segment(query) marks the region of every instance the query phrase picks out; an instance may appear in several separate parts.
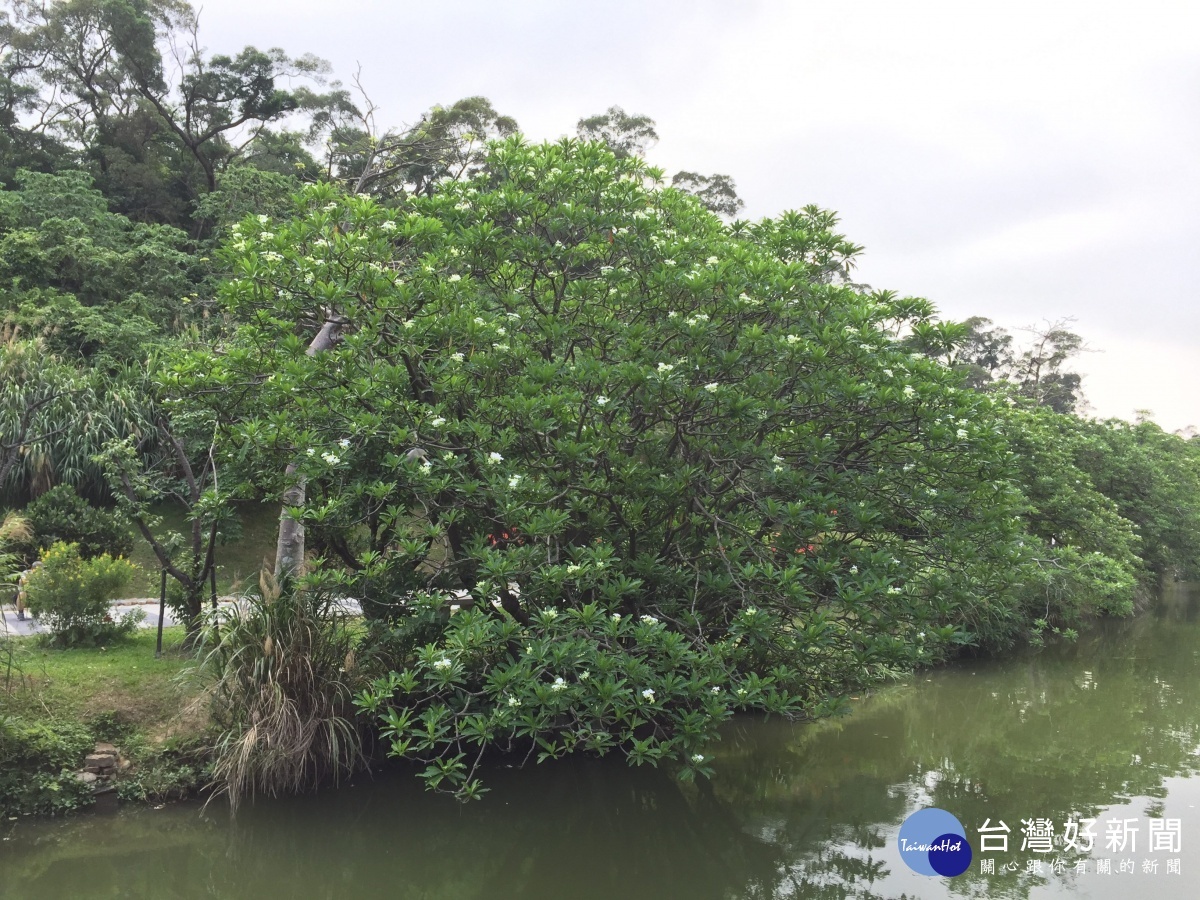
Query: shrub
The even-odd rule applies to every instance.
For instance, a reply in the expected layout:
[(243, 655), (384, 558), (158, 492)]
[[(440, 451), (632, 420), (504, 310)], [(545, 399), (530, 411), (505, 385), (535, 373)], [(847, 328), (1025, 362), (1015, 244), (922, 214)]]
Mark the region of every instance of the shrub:
[(313, 789), (328, 779), (335, 782), (366, 764), (362, 736), (353, 703), (354, 693), (368, 681), (356, 663), (355, 640), (349, 621), (328, 592), (307, 586), (282, 588), (264, 570), (258, 592), (247, 594), (237, 606), (211, 620), (203, 635), (206, 647), (200, 669), (213, 679), (210, 696), (213, 721), (223, 730), (214, 748), (212, 774), (216, 794), (226, 794), (234, 811), (243, 798), (261, 793), (273, 796)]
[(114, 621), (110, 609), (111, 601), (120, 595), (133, 576), (135, 568), (128, 560), (102, 555), (90, 560), (82, 559), (77, 545), (57, 543), (41, 554), (41, 565), (29, 574), (26, 584), (28, 606), (35, 617), (48, 626), (55, 642), (63, 646), (93, 646), (128, 636), (145, 614), (140, 610), (133, 611)]
[[(725, 639), (700, 649), (656, 616), (624, 616), (588, 603), (578, 609), (545, 609), (525, 628), (511, 618), (498, 618), (473, 607), (451, 613), (438, 640), (406, 651), (401, 640), (386, 656), (402, 665), (359, 694), (357, 704), (382, 722), (382, 736), (393, 756), (425, 764), (421, 776), (430, 788), (454, 792), (461, 799), (477, 798), (485, 789), (475, 775), (487, 749), (536, 754), (539, 761), (581, 750), (597, 754), (620, 753), (633, 765), (676, 762), (684, 779), (711, 772), (704, 751), (718, 725), (738, 710), (756, 709), (786, 714), (806, 709), (829, 712), (838, 704), (804, 704), (804, 698), (780, 687), (789, 680), (785, 668), (761, 676), (747, 671), (753, 656), (769, 657), (785, 628), (770, 612), (751, 607), (739, 614)], [(444, 601), (430, 595), (416, 601), (416, 618), (446, 619)]]
[(92, 506), (77, 494), (72, 486), (64, 484), (53, 488), (32, 501), (25, 510), (25, 514), (33, 528), (39, 549), (46, 549), (58, 542), (78, 544), (80, 556), (87, 560), (104, 554), (127, 557), (133, 552), (133, 542), (128, 521), (120, 513)]
[(0, 815), (7, 816), (22, 814), (52, 814), (69, 811), (90, 804), (92, 795), (89, 787), (76, 779), (73, 770), (80, 765), (92, 746), (93, 737), (85, 727), (72, 723), (41, 722), (31, 723), (16, 717), (0, 717)]

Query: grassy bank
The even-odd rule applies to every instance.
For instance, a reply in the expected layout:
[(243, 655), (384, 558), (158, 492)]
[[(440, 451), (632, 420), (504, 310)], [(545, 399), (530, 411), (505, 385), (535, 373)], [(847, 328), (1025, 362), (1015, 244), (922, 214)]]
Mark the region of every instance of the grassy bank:
[(199, 688), (181, 675), (193, 664), (193, 656), (183, 649), (183, 628), (165, 629), (163, 657), (155, 659), (156, 634), (151, 630), (140, 631), (125, 642), (102, 648), (60, 650), (45, 647), (37, 637), (4, 639), (0, 644), (0, 811), (6, 815), (68, 812), (92, 803), (92, 786), (81, 783), (74, 774), (97, 741), (113, 742), (131, 764), (114, 782), (122, 799), (152, 801), (185, 795), (196, 789), (203, 780), (203, 761), (197, 749), (208, 723), (202, 706), (195, 703)]

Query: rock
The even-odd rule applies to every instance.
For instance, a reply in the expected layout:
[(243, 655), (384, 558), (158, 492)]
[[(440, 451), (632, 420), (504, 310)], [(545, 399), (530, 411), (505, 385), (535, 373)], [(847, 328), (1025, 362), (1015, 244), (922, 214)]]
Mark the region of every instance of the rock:
[(85, 784), (90, 784), (96, 782), (98, 778), (97, 774), (87, 771), (74, 773), (77, 780)]
[(97, 754), (110, 754), (116, 756), (118, 752), (116, 747), (113, 744), (105, 742), (97, 742), (93, 752)]
[(84, 771), (102, 773), (107, 770), (113, 769), (117, 763), (117, 756), (113, 753), (93, 753), (84, 758)]

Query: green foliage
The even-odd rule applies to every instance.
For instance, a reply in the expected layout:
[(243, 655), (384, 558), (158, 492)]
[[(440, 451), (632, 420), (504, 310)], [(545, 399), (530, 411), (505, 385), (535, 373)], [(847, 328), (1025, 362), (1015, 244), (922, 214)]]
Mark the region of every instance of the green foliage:
[(104, 368), (118, 368), (127, 363), (143, 364), (150, 348), (203, 314), (195, 298), (208, 292), (204, 285), (209, 266), (194, 251), (186, 233), (168, 226), (139, 224), (108, 210), (105, 199), (84, 172), (72, 171), (52, 175), (18, 171), (14, 189), (0, 191), (0, 283), (6, 288), (0, 306), (5, 322), (27, 334), (40, 336), (50, 352), (68, 359), (83, 357)]
[(435, 641), (416, 648), (393, 647), (383, 655), (403, 665), (359, 695), (358, 705), (380, 719), (392, 755), (425, 764), (421, 776), (430, 788), (452, 791), (462, 799), (476, 798), (484, 790), (475, 773), (487, 750), (536, 752), (539, 761), (581, 750), (603, 755), (616, 750), (636, 765), (678, 761), (682, 777), (709, 772), (703, 751), (717, 725), (738, 709), (761, 709), (782, 714), (801, 710), (799, 699), (778, 686), (791, 680), (785, 668), (773, 674), (738, 673), (739, 663), (771, 653), (772, 633), (783, 627), (767, 613), (748, 608), (734, 622), (726, 638), (701, 649), (652, 615), (634, 619), (587, 604), (577, 609), (545, 609), (526, 627), (476, 608), (457, 611), (445, 622), (445, 601), (428, 597), (415, 600), (415, 618), (434, 617), (445, 623)]
[(716, 214), (730, 218), (734, 217), (745, 205), (737, 194), (735, 184), (731, 176), (719, 174), (708, 176), (693, 172), (681, 171), (672, 176), (672, 186), (692, 194), (698, 198), (705, 207)]
[(227, 796), (234, 811), (242, 800), (262, 793), (271, 796), (310, 790), (329, 780), (336, 782), (365, 765), (360, 723), (356, 721), (352, 698), (365, 680), (355, 658), (355, 634), (347, 617), (330, 594), (312, 585), (286, 585), (282, 591), (264, 571), (259, 592), (248, 594), (229, 610), (213, 617), (204, 633), (200, 671), (209, 677), (212, 719), (222, 731), (212, 751), (212, 777), (216, 792)]
[(272, 125), (307, 106), (320, 108), (327, 99), (308, 90), (293, 90), (283, 84), (298, 77), (320, 82), (329, 66), (313, 56), (288, 57), (282, 50), (247, 47), (235, 54), (210, 54), (199, 44), (197, 12), (182, 0), (74, 0), (53, 5), (21, 4), (21, 16), (5, 22), (5, 47), (0, 74), (9, 88), (9, 104), (24, 114), (7, 122), (12, 142), (38, 161), (23, 122), (36, 121), (55, 147), (72, 152), (90, 167), (118, 212), (142, 221), (189, 225), (191, 203), (197, 195), (217, 189), (220, 172), (231, 162), (248, 156), (267, 169), (275, 166), (298, 149), (281, 133), (270, 134), (275, 140), (260, 140)]
[(0, 344), (0, 499), (16, 507), (59, 483), (70, 484), (87, 497), (100, 500), (105, 494), (104, 476), (93, 458), (110, 439), (143, 433), (146, 426), (145, 390), (135, 381), (72, 367), (47, 352), (39, 341), (12, 341)]
[[(169, 390), (211, 404), (228, 467), (255, 488), (278, 497), (294, 475), (305, 480), (308, 502), (293, 511), (340, 569), (330, 573), (373, 614), (411, 625), (413, 591), (460, 592), (499, 626), (518, 629), (515, 646), (531, 645), (540, 615), (591, 608), (632, 621), (651, 615), (698, 657), (716, 656), (751, 606), (777, 625), (758, 652), (736, 658), (738, 677), (775, 678), (776, 689), (814, 710), (828, 693), (934, 661), (964, 642), (1004, 643), (1023, 628), (1016, 588), (1027, 571), (1007, 453), (990, 400), (960, 389), (950, 369), (895, 346), (900, 329), (947, 341), (926, 302), (858, 292), (844, 278), (857, 248), (835, 232), (833, 216), (813, 208), (754, 225), (725, 226), (689, 195), (653, 185), (658, 173), (595, 144), (526, 145), (515, 139), (492, 147), (484, 174), (394, 211), (321, 185), (305, 190), (295, 217), (276, 223), (263, 216), (240, 223), (227, 255), (236, 277), (223, 292), (231, 313), (247, 323), (217, 361), (205, 353), (179, 367)], [(314, 356), (305, 352), (312, 332), (333, 314), (351, 323), (339, 344)], [(651, 671), (669, 670), (656, 644)], [(663, 753), (686, 762), (681, 742)]]
[(1018, 472), (1017, 480), (1025, 499), (1024, 519), (1037, 573), (1025, 585), (1024, 594), (1029, 617), (1056, 624), (1075, 623), (1085, 613), (1129, 614), (1133, 608), (1135, 589), (1142, 569), (1140, 541), (1131, 522), (1123, 518), (1116, 503), (1098, 490), (1089, 473), (1077, 465), (1077, 455), (1088, 440), (1089, 423), (1029, 403), (1013, 405), (1005, 415), (1004, 427)]
[(603, 113), (579, 119), (576, 128), (577, 136), (584, 141), (602, 142), (619, 160), (630, 157), (644, 157), (648, 149), (659, 140), (655, 122), (649, 116), (638, 114), (628, 114), (619, 106), (613, 105)]
[(130, 531), (130, 524), (120, 513), (95, 507), (89, 504), (70, 485), (60, 485), (37, 497), (24, 511), (33, 529), (37, 547), (47, 549), (55, 543), (77, 544), (81, 558), (89, 559), (102, 555), (128, 557), (133, 549), (133, 541)]
[(121, 800), (143, 803), (162, 803), (184, 799), (199, 793), (210, 777), (210, 769), (204, 746), (194, 741), (172, 742), (161, 748), (148, 746), (140, 734), (134, 733), (121, 745), (122, 754), (133, 763), (127, 771), (120, 773), (116, 781), (117, 795)]
[(1171, 574), (1187, 579), (1200, 578), (1200, 442), (1164, 432), (1159, 426), (1146, 420), (1133, 425), (1118, 419), (1099, 422), (1083, 422), (1078, 425), (1080, 438), (1073, 449), (1077, 466), (1086, 471), (1098, 490), (1113, 501), (1121, 516), (1133, 524), (1141, 540), (1141, 555), (1149, 572), (1156, 577)]
[(126, 560), (103, 555), (84, 560), (77, 545), (58, 543), (41, 553), (41, 564), (27, 575), (26, 586), (29, 610), (49, 628), (53, 641), (62, 646), (96, 646), (126, 637), (133, 632), (144, 613), (140, 610), (132, 611), (113, 621), (110, 610), (110, 603), (121, 594), (133, 575), (133, 565)]
[(36, 814), (51, 815), (69, 812), (88, 805), (93, 801), (90, 787), (76, 779), (73, 770), (81, 765), (86, 754), (92, 749), (92, 734), (80, 724), (60, 722), (29, 722), (15, 716), (0, 716), (0, 815), (7, 816)]

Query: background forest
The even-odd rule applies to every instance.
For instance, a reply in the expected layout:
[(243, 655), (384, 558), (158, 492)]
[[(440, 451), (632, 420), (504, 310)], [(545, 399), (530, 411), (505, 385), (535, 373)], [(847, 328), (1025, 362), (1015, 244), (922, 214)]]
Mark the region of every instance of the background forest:
[[(424, 763), (428, 784), (474, 797), (484, 751), (625, 753), (633, 762), (673, 761), (685, 776), (704, 771), (713, 726), (738, 709), (821, 715), (847, 690), (967, 652), (994, 651), (1099, 614), (1126, 615), (1164, 579), (1200, 576), (1200, 442), (1152, 423), (1084, 419), (1074, 359), (1082, 342), (1060, 322), (1020, 339), (984, 319), (944, 322), (930, 303), (855, 282), (857, 246), (838, 233), (836, 215), (814, 207), (744, 222), (732, 177), (649, 167), (656, 123), (616, 107), (579, 120), (576, 136), (535, 146), (483, 96), (434, 107), (408, 127), (380, 123), (365, 85), (341, 86), (321, 59), (249, 47), (232, 57), (205, 52), (193, 8), (175, 0), (71, 0), (53, 4), (7, 2), (0, 16), (0, 507), (8, 509), (0, 574), (13, 575), (57, 543), (78, 545), (62, 568), (128, 555), (142, 541), (168, 576), (171, 600), (206, 654), (220, 739), (217, 778), (232, 794), (297, 787), (355, 767), (379, 750)], [(225, 546), (240, 539), (245, 509), (284, 504), (276, 561), (249, 603), (218, 635), (204, 629), (203, 611)], [(359, 599), (366, 624), (341, 614), (342, 597)], [(272, 721), (280, 742), (272, 745), (249, 722)]]

